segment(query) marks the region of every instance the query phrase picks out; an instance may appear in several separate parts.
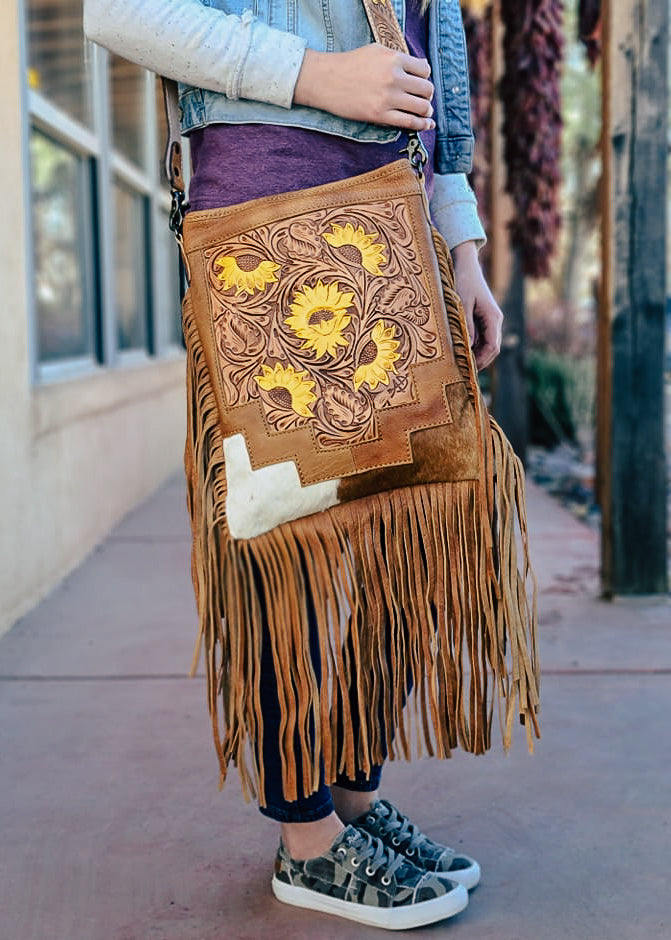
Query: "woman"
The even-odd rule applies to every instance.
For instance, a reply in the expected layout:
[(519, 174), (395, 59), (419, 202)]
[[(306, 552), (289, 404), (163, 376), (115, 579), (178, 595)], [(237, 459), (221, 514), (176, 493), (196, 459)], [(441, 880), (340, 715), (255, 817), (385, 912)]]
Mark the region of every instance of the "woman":
[[(409, 0), (395, 3), (408, 45), (409, 56), (373, 43), (362, 0), (324, 3), (306, 0), (254, 4), (254, 13), (245, 9), (245, 0), (85, 0), (85, 29), (89, 37), (122, 56), (181, 83), (180, 107), (183, 132), (191, 137), (190, 209), (209, 209), (354, 176), (397, 160), (408, 131), (419, 131), (429, 156), (426, 178), (432, 218), (452, 249), (457, 291), (462, 299), (478, 368), (486, 368), (500, 351), (502, 315), (483, 277), (476, 254), (484, 239), (473, 195), (463, 174), (470, 169), (472, 146), (465, 51), (460, 12), (457, 0)], [(339, 777), (328, 787), (322, 770), (318, 786), (309, 796), (287, 801), (283, 793), (278, 746), (280, 719), (271, 651), (264, 641), (262, 665), (263, 740), (255, 743), (262, 752), (265, 779), (263, 813), (281, 823), (281, 840), (272, 884), (279, 900), (392, 929), (428, 923), (453, 915), (467, 905), (467, 893), (480, 879), (478, 863), (430, 840), (389, 802), (378, 797), (381, 766)]]

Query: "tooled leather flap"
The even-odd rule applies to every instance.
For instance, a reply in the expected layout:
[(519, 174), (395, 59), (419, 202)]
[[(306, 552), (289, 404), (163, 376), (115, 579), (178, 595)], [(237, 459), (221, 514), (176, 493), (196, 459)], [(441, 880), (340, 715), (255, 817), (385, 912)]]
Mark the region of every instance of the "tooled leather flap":
[(183, 236), (192, 274), (191, 293), (198, 329), (212, 379), (224, 437), (243, 433), (253, 469), (292, 459), (304, 485), (369, 470), (412, 462), (411, 432), (452, 423), (445, 387), (463, 380), (454, 359), (443, 302), (440, 275), (419, 186), (405, 160), (371, 174), (318, 188), (318, 198), (305, 191), (257, 200), (235, 207), (189, 214)]

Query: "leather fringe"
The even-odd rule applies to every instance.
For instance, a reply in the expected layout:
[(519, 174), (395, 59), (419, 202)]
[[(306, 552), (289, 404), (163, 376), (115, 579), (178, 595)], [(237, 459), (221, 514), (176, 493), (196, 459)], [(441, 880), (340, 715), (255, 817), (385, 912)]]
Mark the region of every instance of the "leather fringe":
[[(256, 796), (264, 806), (264, 769), (255, 743), (262, 740), (263, 720), (260, 705), (261, 643), (265, 621), (270, 636), (281, 710), (281, 756), (285, 798), (297, 800), (296, 741), (304, 796), (318, 789), (320, 757), (324, 760), (327, 782), (384, 760), (423, 754), (446, 758), (457, 745), (477, 755), (489, 749), (496, 700), (504, 745), (509, 748), (516, 714), (526, 727), (529, 750), (538, 736), (539, 674), (536, 634), (536, 587), (529, 561), (522, 466), (482, 403), (447, 247), (435, 234), (455, 354), (469, 385), (480, 428), (481, 479), (402, 488), (348, 503), (280, 526), (251, 540), (231, 539), (226, 522), (226, 482), (222, 439), (213, 391), (187, 294), (183, 309), (187, 351), (187, 433), (185, 465), (193, 538), (192, 571), (200, 624), (192, 673), (205, 646), (209, 707), (222, 787), (231, 760), (238, 767), (246, 799)], [(319, 681), (310, 660), (307, 627), (310, 601), (317, 617), (321, 670)], [(349, 689), (367, 707), (356, 709), (359, 728), (357, 754)]]

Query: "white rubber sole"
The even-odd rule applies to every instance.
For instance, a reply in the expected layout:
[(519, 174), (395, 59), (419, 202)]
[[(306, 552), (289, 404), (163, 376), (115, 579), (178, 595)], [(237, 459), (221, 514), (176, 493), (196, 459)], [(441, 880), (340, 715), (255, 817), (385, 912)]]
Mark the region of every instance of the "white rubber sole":
[(306, 888), (286, 884), (274, 876), (271, 883), (274, 895), (281, 902), (299, 907), (330, 914), (364, 924), (391, 930), (403, 930), (433, 923), (454, 916), (466, 908), (468, 903), (468, 892), (464, 886), (460, 885), (444, 896), (407, 906), (391, 908), (379, 908), (369, 905), (337, 899)]
[(463, 886), (468, 890), (474, 889), (479, 883), (481, 879), (481, 870), (478, 862), (470, 858), (471, 864), (468, 868), (453, 871), (443, 872), (434, 872), (438, 875)]

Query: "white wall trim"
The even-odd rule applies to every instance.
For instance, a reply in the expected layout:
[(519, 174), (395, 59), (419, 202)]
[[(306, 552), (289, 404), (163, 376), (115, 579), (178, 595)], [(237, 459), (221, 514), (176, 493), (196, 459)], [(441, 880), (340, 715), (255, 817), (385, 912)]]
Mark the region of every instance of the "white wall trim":
[(76, 422), (98, 418), (108, 413), (130, 407), (171, 390), (184, 388), (185, 379), (185, 358), (180, 356), (139, 367), (128, 366), (123, 372), (123, 380), (118, 371), (100, 370), (97, 374), (65, 383), (37, 387), (34, 391), (32, 404), (33, 416), (33, 439), (59, 431)]

